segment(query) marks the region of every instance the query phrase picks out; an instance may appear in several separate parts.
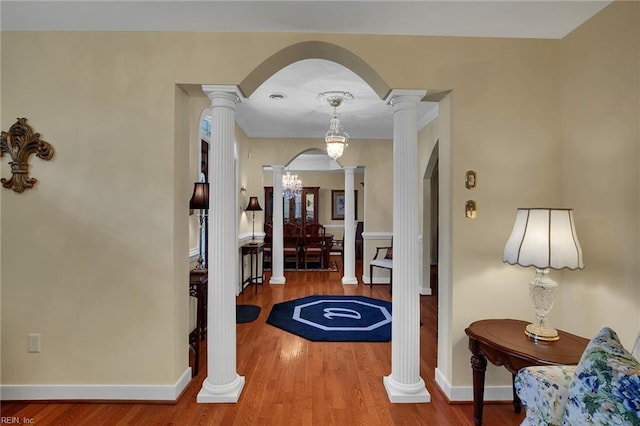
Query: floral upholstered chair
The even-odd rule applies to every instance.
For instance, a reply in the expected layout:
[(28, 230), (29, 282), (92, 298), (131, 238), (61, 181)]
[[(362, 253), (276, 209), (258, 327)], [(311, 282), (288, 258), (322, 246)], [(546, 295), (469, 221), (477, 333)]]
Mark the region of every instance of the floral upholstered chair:
[(577, 366), (538, 366), (523, 368), (517, 374), (515, 380), (516, 391), (526, 410), (526, 417), (521, 425), (564, 425), (619, 425), (640, 426), (640, 340), (640, 333), (631, 354), (622, 346), (616, 333), (606, 326), (588, 344)]

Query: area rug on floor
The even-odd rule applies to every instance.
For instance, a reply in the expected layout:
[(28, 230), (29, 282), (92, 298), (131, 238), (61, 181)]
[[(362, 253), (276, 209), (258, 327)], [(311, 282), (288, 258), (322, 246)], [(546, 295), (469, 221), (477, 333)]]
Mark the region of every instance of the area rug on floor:
[(251, 322), (256, 320), (261, 310), (260, 306), (252, 305), (236, 305), (236, 323), (244, 323)]
[(267, 323), (312, 341), (359, 342), (387, 342), (391, 340), (391, 303), (386, 301), (371, 298), (363, 296), (335, 296), (323, 295), (321, 296), (311, 296), (280, 303), (274, 305), (267, 319)]

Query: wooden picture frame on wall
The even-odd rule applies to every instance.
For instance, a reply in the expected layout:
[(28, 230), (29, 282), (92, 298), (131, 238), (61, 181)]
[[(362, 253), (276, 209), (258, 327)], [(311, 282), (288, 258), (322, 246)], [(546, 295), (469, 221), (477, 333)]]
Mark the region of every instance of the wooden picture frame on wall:
[[(331, 220), (344, 220), (345, 198), (345, 190), (331, 190)], [(354, 190), (354, 218), (356, 221), (358, 217), (357, 212), (357, 190)]]

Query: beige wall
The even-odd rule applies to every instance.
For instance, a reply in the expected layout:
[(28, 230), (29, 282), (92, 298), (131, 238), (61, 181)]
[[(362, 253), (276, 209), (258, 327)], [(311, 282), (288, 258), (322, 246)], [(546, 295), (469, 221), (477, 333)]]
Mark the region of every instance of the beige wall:
[[(2, 294), (2, 281), (3, 277), (2, 270), (2, 237), (2, 213), (3, 195), (5, 191), (0, 191), (0, 297)], [(4, 160), (0, 162), (0, 175), (5, 177), (8, 169), (8, 165)], [(2, 56), (0, 53), (0, 99), (3, 99), (2, 84)], [(0, 373), (3, 369), (2, 341), (0, 337)], [(0, 336), (2, 333), (2, 324), (4, 316), (2, 311), (2, 303), (0, 303)], [(0, 47), (2, 44), (2, 32), (0, 32)], [(0, 101), (0, 118), (2, 114), (2, 106)], [(1, 372), (0, 374), (0, 384), (2, 382)]]
[[(176, 276), (181, 270), (186, 277), (187, 263), (176, 261), (176, 250), (187, 251), (185, 223), (188, 211), (176, 208), (188, 200), (188, 183), (182, 179), (187, 163), (177, 165), (175, 141), (178, 134), (185, 136), (182, 114), (176, 114), (176, 106), (184, 105), (184, 99), (176, 90), (165, 71), (150, 73), (139, 53), (146, 49), (143, 40), (117, 36), (106, 44), (99, 34), (54, 36), (28, 33), (2, 36), (3, 69), (2, 128), (7, 129), (21, 115), (57, 150), (49, 163), (33, 157), (31, 173), (40, 180), (36, 188), (20, 195), (3, 189), (2, 216), (2, 244), (4, 248), (2, 259), (2, 384), (82, 383), (173, 384), (186, 366), (185, 340), (186, 318), (179, 304)], [(27, 354), (24, 344), (27, 333), (42, 334), (42, 354)], [(180, 279), (180, 285), (186, 292), (186, 283)]]
[[(451, 193), (443, 196), (451, 201), (451, 233), (442, 237), (449, 243), (451, 266), (442, 276), (449, 291), (441, 296), (451, 317), (445, 332), (450, 354), (443, 362), (446, 377), (453, 387), (469, 388), (471, 372), (464, 328), (475, 319), (493, 317), (533, 318), (525, 286), (533, 271), (503, 264), (500, 257), (518, 206), (563, 205), (574, 207), (587, 265), (585, 271), (561, 273), (561, 294), (566, 287), (573, 302), (564, 295), (552, 316), (553, 324), (579, 334), (593, 334), (600, 325), (614, 325), (628, 342), (633, 326), (618, 314), (622, 307), (638, 313), (638, 163), (638, 4), (615, 3), (565, 41), (295, 34), (121, 33), (2, 33), (2, 130), (23, 115), (57, 150), (52, 162), (33, 161), (32, 174), (40, 179), (37, 188), (21, 195), (2, 191), (2, 384), (113, 383), (173, 384), (187, 367), (184, 313), (180, 299), (186, 288), (189, 216), (187, 206), (194, 178), (193, 155), (181, 152), (185, 139), (194, 140), (183, 124), (199, 121), (189, 100), (174, 85), (179, 84), (236, 84), (270, 55), (298, 41), (316, 40), (334, 43), (361, 57), (393, 88), (450, 89), (450, 123), (450, 137), (442, 148), (450, 151)], [(393, 228), (389, 205), (392, 147), (385, 141), (353, 141), (341, 164), (366, 166), (364, 202), (367, 232), (384, 232)], [(261, 141), (238, 137), (239, 180), (251, 194), (262, 195), (262, 175), (251, 172), (265, 164), (285, 164), (306, 148), (323, 148), (319, 142), (301, 148), (291, 140), (263, 146)], [(464, 170), (478, 171), (478, 219), (470, 221), (464, 217)], [(26, 334), (35, 331), (43, 335), (43, 353), (36, 355), (26, 354)], [(501, 369), (489, 369), (487, 384), (509, 384), (509, 376)], [(603, 101), (589, 106), (580, 93), (595, 91)], [(581, 52), (597, 39), (593, 59), (585, 63)], [(239, 230), (248, 232), (251, 224), (241, 216)], [(583, 303), (590, 295), (601, 301), (597, 307)], [(631, 88), (626, 99), (618, 84)], [(596, 126), (587, 136), (579, 129)], [(578, 82), (566, 81), (577, 72)], [(616, 151), (604, 149), (613, 142)]]
[(577, 231), (584, 250), (585, 270), (564, 272), (561, 277), (561, 296), (555, 309), (558, 322), (585, 335), (594, 335), (604, 324), (613, 327), (629, 348), (640, 327), (639, 219), (640, 203), (639, 185), (640, 123), (640, 4), (636, 2), (617, 2), (562, 40), (561, 82), (562, 147), (559, 167), (563, 173), (562, 188), (565, 205), (576, 209)]

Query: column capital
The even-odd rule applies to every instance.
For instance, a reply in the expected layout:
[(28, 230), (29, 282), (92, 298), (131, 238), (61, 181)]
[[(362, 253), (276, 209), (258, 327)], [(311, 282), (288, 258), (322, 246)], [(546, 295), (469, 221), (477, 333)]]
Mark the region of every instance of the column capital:
[(345, 173), (354, 173), (357, 168), (356, 166), (343, 166), (343, 169)]
[(393, 89), (389, 94), (386, 99), (387, 103), (394, 106), (401, 102), (413, 102), (417, 104), (419, 102), (423, 99), (427, 92), (426, 90), (400, 89)]
[(241, 92), (237, 86), (231, 85), (202, 85), (202, 90), (209, 98), (212, 102), (216, 99), (225, 99), (231, 101), (235, 104), (243, 100), (244, 98)]
[(282, 172), (284, 170), (285, 166), (279, 165), (271, 165), (273, 171), (277, 171)]

